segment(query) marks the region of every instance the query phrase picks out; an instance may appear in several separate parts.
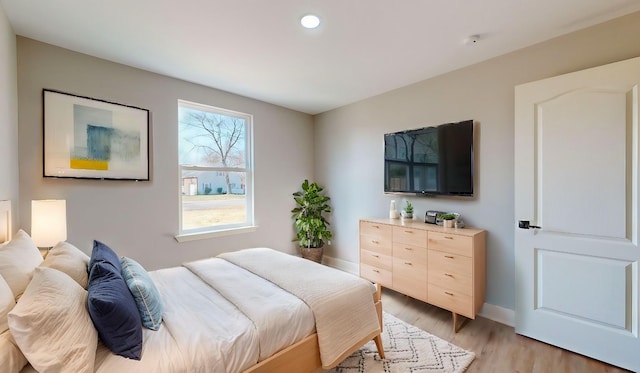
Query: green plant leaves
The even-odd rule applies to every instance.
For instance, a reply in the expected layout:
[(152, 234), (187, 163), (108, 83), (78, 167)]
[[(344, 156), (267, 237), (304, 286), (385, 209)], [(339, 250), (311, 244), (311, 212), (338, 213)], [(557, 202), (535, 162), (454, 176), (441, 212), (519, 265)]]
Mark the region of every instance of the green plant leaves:
[(291, 210), (295, 223), (295, 227), (297, 232), (296, 237), (293, 241), (299, 241), (300, 246), (313, 248), (322, 247), (324, 243), (332, 238), (332, 233), (328, 228), (329, 223), (323, 215), (332, 211), (329, 203), (330, 197), (320, 194), (324, 189), (315, 182), (310, 183), (305, 179), (301, 186), (302, 192), (298, 191), (293, 194), (296, 207)]

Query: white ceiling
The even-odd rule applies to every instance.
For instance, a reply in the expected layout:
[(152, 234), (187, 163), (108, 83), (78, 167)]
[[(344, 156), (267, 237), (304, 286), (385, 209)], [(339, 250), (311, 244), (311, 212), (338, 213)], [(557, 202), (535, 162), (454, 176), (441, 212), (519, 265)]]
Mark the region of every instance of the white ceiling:
[[(250, 97), (311, 114), (322, 112), (485, 60), (530, 45), (629, 13), (640, 10), (640, 0), (298, 0), (108, 0), (0, 0), (2, 6), (16, 34), (90, 55)], [(322, 18), (321, 26), (313, 31), (304, 29), (298, 24), (301, 15), (314, 12)], [(480, 35), (480, 42), (466, 47), (464, 39), (475, 34)]]

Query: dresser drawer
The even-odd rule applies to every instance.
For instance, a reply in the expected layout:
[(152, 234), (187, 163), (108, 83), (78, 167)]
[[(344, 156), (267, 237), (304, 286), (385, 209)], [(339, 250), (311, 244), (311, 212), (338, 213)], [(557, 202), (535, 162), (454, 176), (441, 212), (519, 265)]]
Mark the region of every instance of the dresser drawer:
[(389, 256), (393, 255), (392, 254), (392, 243), (390, 239), (380, 239), (382, 238), (366, 235), (360, 235), (360, 247), (362, 250), (366, 250)]
[(427, 264), (427, 249), (423, 247), (416, 246), (402, 243), (394, 242), (393, 245), (393, 258), (405, 259), (410, 261), (414, 261), (420, 263)]
[(392, 255), (392, 231), (391, 226), (360, 221), (360, 248), (366, 250), (371, 251), (390, 256)]
[(389, 270), (382, 269), (366, 264), (360, 263), (360, 277), (364, 278), (388, 288), (392, 288), (392, 272)]
[(384, 224), (382, 224), (366, 221), (360, 221), (360, 234), (369, 235), (367, 236), (377, 237), (381, 240), (383, 236), (384, 237), (391, 239), (392, 230), (392, 226)]
[(475, 315), (473, 307), (472, 297), (455, 291), (444, 289), (436, 285), (430, 284), (428, 286), (428, 302), (432, 304), (456, 313), (474, 319)]
[(434, 250), (428, 250), (428, 267), (429, 271), (437, 271), (439, 270), (453, 274), (463, 274), (471, 277), (473, 273), (473, 260), (471, 257)]
[(361, 263), (367, 264), (377, 268), (392, 271), (392, 257), (388, 255), (385, 255), (378, 252), (366, 250), (361, 250), (360, 255), (360, 259)]
[(427, 300), (427, 272), (426, 263), (421, 264), (406, 260), (395, 258), (393, 260), (393, 289), (402, 293), (423, 301)]
[(436, 232), (429, 232), (428, 237), (428, 248), (440, 251), (471, 257), (473, 254), (473, 241), (472, 237), (459, 235)]
[(397, 226), (393, 226), (393, 241), (396, 242), (421, 247), (427, 247), (427, 231), (423, 230), (405, 227)]
[(456, 291), (469, 296), (473, 296), (473, 283), (472, 278), (473, 272), (472, 263), (472, 259), (469, 257), (431, 250), (428, 251), (428, 283), (436, 285), (444, 289)]

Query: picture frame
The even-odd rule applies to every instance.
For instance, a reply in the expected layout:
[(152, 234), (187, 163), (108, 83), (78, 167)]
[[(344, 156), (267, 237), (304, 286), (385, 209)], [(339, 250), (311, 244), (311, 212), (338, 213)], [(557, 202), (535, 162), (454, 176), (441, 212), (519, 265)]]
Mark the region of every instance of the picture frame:
[(150, 114), (149, 110), (133, 106), (43, 88), (43, 177), (59, 178), (149, 181), (149, 134)]

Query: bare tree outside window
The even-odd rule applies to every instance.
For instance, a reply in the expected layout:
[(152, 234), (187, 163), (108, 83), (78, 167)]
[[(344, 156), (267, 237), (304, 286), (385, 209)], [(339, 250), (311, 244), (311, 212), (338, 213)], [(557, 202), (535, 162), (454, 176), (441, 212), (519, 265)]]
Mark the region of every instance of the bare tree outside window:
[[(199, 111), (190, 110), (180, 124), (185, 128), (182, 132), (184, 140), (192, 145), (190, 152), (197, 153), (196, 157), (202, 157), (202, 164), (213, 166), (220, 166), (225, 169), (230, 168), (244, 168), (244, 158), (245, 128), (246, 124), (244, 119)], [(232, 190), (228, 171), (223, 171), (226, 194), (232, 194)]]
[(181, 231), (189, 233), (198, 231), (209, 232), (253, 225), (251, 150), (251, 134), (252, 116), (245, 114), (179, 100), (178, 120), (179, 130), (179, 161), (181, 172), (181, 213), (180, 217)]

